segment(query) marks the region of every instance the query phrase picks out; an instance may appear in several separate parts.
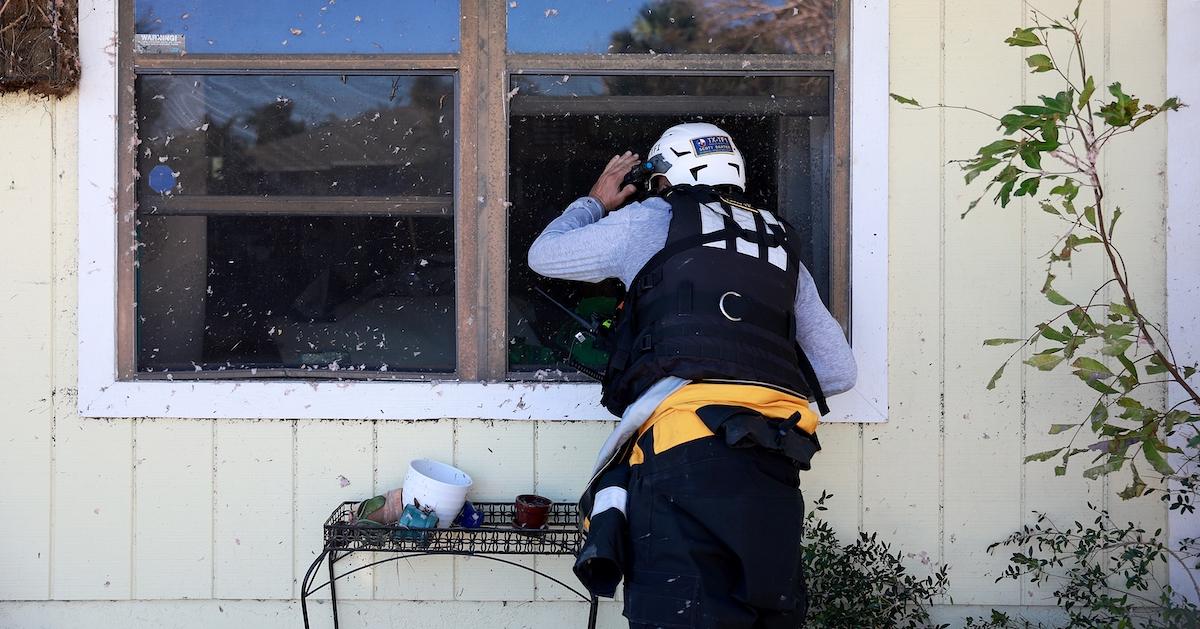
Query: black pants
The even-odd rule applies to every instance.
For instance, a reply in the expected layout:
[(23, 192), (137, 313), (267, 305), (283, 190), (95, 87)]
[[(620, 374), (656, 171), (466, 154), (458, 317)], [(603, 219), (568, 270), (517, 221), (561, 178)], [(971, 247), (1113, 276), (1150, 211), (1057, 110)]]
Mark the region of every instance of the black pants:
[(695, 440), (653, 455), (653, 429), (639, 439), (646, 461), (633, 467), (627, 496), (632, 557), (626, 584), (624, 613), (633, 629), (655, 627), (789, 629), (803, 626), (808, 603), (801, 559), (801, 543), (804, 509), (795, 462), (778, 452), (756, 447), (733, 448), (714, 436)]

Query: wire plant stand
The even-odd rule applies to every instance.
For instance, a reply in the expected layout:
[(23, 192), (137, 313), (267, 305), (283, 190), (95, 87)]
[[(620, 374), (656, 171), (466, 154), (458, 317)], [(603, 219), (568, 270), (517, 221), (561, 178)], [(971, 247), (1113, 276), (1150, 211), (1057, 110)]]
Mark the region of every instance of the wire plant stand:
[[(512, 503), (490, 502), (472, 502), (474, 508), (484, 516), (484, 525), (477, 528), (413, 529), (391, 526), (357, 524), (355, 514), (359, 502), (347, 501), (338, 505), (324, 523), (324, 541), (322, 550), (306, 571), (301, 586), (301, 605), (305, 629), (310, 627), (307, 603), (309, 597), (328, 587), (335, 629), (339, 628), (336, 586), (338, 580), (374, 566), (409, 558), (440, 555), (480, 557), (526, 570), (562, 586), (589, 604), (588, 629), (595, 629), (598, 602), (596, 598), (536, 569), (499, 557), (505, 555), (575, 555), (583, 543), (583, 533), (578, 530), (578, 512), (575, 503), (556, 503), (551, 506), (546, 525), (540, 529), (520, 529), (514, 525), (515, 508)], [(335, 568), (337, 562), (356, 552), (386, 553), (391, 555), (337, 575)], [(317, 580), (321, 578), (320, 565), (327, 562), (328, 580), (318, 585)]]

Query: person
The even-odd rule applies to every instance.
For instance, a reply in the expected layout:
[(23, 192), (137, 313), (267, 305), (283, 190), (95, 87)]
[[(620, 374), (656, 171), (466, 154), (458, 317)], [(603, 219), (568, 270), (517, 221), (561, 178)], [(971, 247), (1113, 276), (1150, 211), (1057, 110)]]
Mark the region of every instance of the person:
[[(543, 230), (528, 252), (529, 267), (543, 276), (591, 283), (618, 277), (626, 287), (603, 380), (602, 403), (621, 420), (600, 451), (593, 478), (581, 504), (588, 536), (575, 571), (594, 594), (611, 596), (624, 575), (624, 613), (631, 627), (777, 628), (802, 626), (807, 607), (801, 543), (804, 508), (798, 477), (820, 446), (816, 438), (818, 417), (809, 402), (825, 407), (824, 397), (851, 389), (857, 368), (843, 331), (821, 301), (811, 276), (800, 260), (797, 233), (775, 214), (747, 201), (744, 159), (728, 133), (710, 123), (686, 123), (667, 128), (643, 163), (631, 151), (611, 158), (588, 195), (573, 202)], [(654, 196), (627, 204), (637, 187), (621, 183), (634, 167), (645, 174)]]

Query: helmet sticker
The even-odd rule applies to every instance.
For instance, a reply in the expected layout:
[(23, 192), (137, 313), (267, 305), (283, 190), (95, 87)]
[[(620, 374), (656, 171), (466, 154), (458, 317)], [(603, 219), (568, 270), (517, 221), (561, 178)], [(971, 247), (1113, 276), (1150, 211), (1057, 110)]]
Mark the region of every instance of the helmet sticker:
[(692, 144), (696, 155), (699, 156), (716, 153), (724, 153), (733, 154), (734, 150), (730, 138), (726, 136), (707, 136), (693, 139)]

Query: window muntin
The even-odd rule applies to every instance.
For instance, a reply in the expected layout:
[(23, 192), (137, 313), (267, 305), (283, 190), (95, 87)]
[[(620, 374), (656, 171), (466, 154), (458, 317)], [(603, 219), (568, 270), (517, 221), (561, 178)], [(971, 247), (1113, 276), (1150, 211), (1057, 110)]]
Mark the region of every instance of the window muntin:
[(272, 54), (353, 53), (364, 54), (429, 53), (455, 52), (459, 50), (459, 2), (455, 0), (423, 0), (419, 2), (388, 0), (358, 0), (354, 2), (327, 0), (136, 0), (135, 34), (169, 36), (170, 48), (141, 37), (142, 42), (151, 44), (138, 52), (164, 52), (176, 54), (218, 54), (241, 53)]
[(628, 150), (644, 154), (665, 128), (681, 122), (702, 120), (716, 124), (732, 134), (747, 162), (747, 194), (757, 205), (775, 210), (799, 230), (803, 259), (828, 303), (831, 273), (830, 228), (830, 181), (832, 141), (831, 82), (827, 76), (563, 75), (519, 75), (511, 77), (515, 94), (510, 103), (510, 147), (509, 280), (509, 363), (511, 372), (539, 371), (542, 378), (571, 370), (562, 363), (566, 354), (587, 365), (596, 360), (589, 348), (572, 340), (571, 331), (577, 328), (560, 309), (533, 289), (539, 288), (586, 317), (593, 311), (609, 310), (624, 290), (616, 280), (595, 284), (547, 280), (528, 270), (524, 254), (538, 233), (574, 199), (585, 194), (612, 154)]
[(831, 55), (835, 46), (835, 0), (808, 0), (804, 2), (777, 0), (609, 0), (600, 8), (594, 3), (565, 3), (554, 0), (522, 0), (508, 3), (508, 50), (522, 53), (645, 53), (662, 54), (698, 53)]

